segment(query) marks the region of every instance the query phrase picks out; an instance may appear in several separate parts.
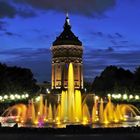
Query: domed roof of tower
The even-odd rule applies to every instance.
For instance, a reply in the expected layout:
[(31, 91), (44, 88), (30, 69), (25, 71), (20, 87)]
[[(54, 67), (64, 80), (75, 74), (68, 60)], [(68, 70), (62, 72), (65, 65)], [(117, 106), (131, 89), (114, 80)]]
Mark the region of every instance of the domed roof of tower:
[(70, 20), (68, 16), (68, 13), (65, 20), (64, 28), (63, 26), (64, 29), (63, 32), (59, 35), (53, 43), (53, 46), (60, 45), (78, 45), (82, 46), (82, 42), (78, 39), (78, 36), (77, 38), (71, 30)]

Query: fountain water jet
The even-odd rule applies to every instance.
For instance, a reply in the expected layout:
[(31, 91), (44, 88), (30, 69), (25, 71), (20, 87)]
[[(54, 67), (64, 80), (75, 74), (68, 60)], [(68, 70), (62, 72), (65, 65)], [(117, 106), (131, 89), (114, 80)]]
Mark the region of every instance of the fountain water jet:
[[(97, 123), (99, 124), (116, 123), (130, 119), (140, 113), (138, 109), (132, 105), (123, 104), (115, 105), (111, 102), (111, 98), (109, 98), (107, 103), (105, 103), (101, 97), (100, 101), (99, 98), (94, 97), (93, 105), (92, 110), (90, 110), (88, 105), (87, 105), (85, 100), (84, 99), (82, 103), (82, 98), (81, 93), (79, 90), (75, 90), (74, 87), (74, 77), (73, 64), (71, 63), (69, 64), (68, 75), (68, 90), (66, 91), (62, 91), (60, 99), (61, 100), (57, 103), (52, 105), (52, 103), (48, 100), (43, 97), (43, 95), (40, 95), (40, 99), (37, 103), (32, 99), (29, 103), (28, 105), (20, 104), (18, 104), (8, 108), (2, 115), (6, 117), (11, 116), (16, 116), (17, 120), (14, 120), (23, 123), (31, 123), (36, 125), (41, 124), (57, 124), (55, 125), (62, 124), (88, 124)], [(125, 116), (129, 116), (129, 118), (127, 117)]]

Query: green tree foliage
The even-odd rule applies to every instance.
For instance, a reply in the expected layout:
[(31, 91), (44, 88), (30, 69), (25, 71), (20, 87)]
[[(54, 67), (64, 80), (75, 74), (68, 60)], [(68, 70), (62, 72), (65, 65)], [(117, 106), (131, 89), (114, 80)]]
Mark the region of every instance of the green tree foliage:
[[(124, 68), (119, 68), (115, 66), (108, 66), (108, 68), (107, 66), (103, 72), (102, 72), (100, 76), (96, 77), (92, 85), (92, 90), (96, 93), (101, 94), (105, 94), (111, 92), (121, 92), (119, 93), (129, 92), (133, 91), (135, 87), (134, 86), (133, 81), (134, 83), (134, 75), (131, 71), (123, 69)], [(140, 70), (139, 73), (140, 75)]]
[(36, 81), (33, 77), (33, 75), (30, 69), (23, 68), (17, 67), (8, 67), (8, 66), (4, 64), (0, 64), (0, 94), (4, 94), (17, 93), (22, 94), (23, 92), (27, 92), (31, 94), (35, 93), (38, 89), (38, 86), (36, 86)]

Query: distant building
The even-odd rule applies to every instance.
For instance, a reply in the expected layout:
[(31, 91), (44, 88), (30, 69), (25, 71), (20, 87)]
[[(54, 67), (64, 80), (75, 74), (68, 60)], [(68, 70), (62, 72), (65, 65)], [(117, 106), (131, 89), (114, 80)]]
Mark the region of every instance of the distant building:
[(52, 56), (52, 89), (67, 89), (68, 85), (68, 64), (72, 62), (73, 64), (74, 69), (74, 73), (75, 89), (83, 89), (83, 60), (82, 62), (83, 48), (82, 43), (74, 34), (71, 30), (70, 20), (67, 14), (65, 21), (64, 28), (63, 32), (59, 35), (53, 43), (52, 48), (51, 46)]

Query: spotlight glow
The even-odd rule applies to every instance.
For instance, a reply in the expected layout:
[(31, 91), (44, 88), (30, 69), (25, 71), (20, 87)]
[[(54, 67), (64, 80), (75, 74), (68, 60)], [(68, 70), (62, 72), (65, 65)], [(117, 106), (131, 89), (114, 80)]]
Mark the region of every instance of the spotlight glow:
[(124, 94), (123, 97), (124, 100), (127, 100), (128, 98), (127, 94)]
[(139, 100), (140, 99), (139, 95), (135, 95), (135, 100)]

